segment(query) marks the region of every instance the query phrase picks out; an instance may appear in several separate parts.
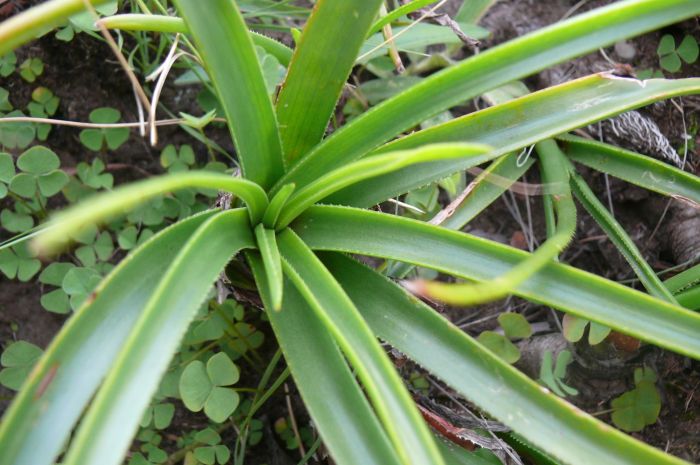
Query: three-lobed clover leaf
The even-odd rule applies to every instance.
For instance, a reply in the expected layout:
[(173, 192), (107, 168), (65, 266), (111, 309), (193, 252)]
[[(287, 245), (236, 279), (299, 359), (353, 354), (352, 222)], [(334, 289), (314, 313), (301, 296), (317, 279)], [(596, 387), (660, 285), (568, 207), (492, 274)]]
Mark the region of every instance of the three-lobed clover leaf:
[(187, 365), (180, 378), (180, 394), (184, 404), (191, 411), (198, 412), (204, 409), (204, 413), (213, 421), (219, 423), (223, 422), (234, 412), (240, 401), (239, 395), (235, 390), (225, 387), (236, 383), (241, 375), (238, 368), (225, 353), (221, 352), (209, 358), (206, 365), (198, 360), (192, 362)]
[(35, 146), (24, 152), (17, 160), (17, 166), (21, 171), (12, 178), (9, 186), (10, 190), (20, 196), (27, 198), (34, 198), (38, 192), (45, 197), (49, 197), (59, 192), (68, 183), (68, 177), (64, 172), (59, 169), (60, 165), (60, 161), (57, 155), (52, 151), (42, 146)]
[(661, 402), (660, 395), (655, 385), (656, 379), (656, 374), (650, 369), (646, 367), (636, 369), (634, 374), (635, 388), (612, 400), (611, 405), (613, 410), (612, 417), (613, 423), (619, 428), (628, 432), (637, 432), (642, 430), (645, 426), (653, 424), (657, 421), (661, 406)]
[(10, 52), (4, 56), (0, 56), (0, 77), (7, 77), (15, 71), (17, 60), (16, 56), (14, 52)]
[[(85, 129), (80, 132), (79, 138), (83, 145), (89, 149), (97, 152), (102, 151), (105, 147), (111, 150), (115, 150), (121, 146), (129, 137), (129, 128), (96, 128), (94, 129)], [(107, 124), (117, 123), (121, 119), (121, 114), (118, 110), (108, 107), (102, 107), (92, 111), (89, 116), (90, 123)]]
[(695, 63), (700, 55), (700, 48), (696, 39), (691, 35), (686, 35), (677, 48), (674, 37), (669, 34), (665, 34), (661, 39), (658, 46), (657, 51), (659, 58), (659, 63), (662, 68), (673, 73), (680, 70), (683, 61), (689, 64)]
[(82, 234), (76, 239), (79, 243), (83, 244), (75, 250), (75, 255), (84, 267), (94, 267), (99, 262), (104, 262), (110, 259), (114, 250), (114, 245), (110, 233), (106, 231), (98, 233), (96, 229), (88, 230), (88, 234)]
[[(30, 123), (16, 122), (0, 124), (0, 147), (11, 148), (9, 149), (16, 148), (23, 149), (29, 146), (34, 139), (36, 134), (36, 125)], [(25, 117), (24, 113), (18, 110), (16, 110), (1, 116), (12, 117)]]
[(0, 384), (15, 391), (19, 389), (33, 367), (42, 354), (42, 350), (35, 345), (25, 341), (18, 341), (11, 344), (4, 350), (0, 359), (0, 364), (4, 367), (0, 372)]
[(28, 58), (20, 64), (20, 76), (26, 81), (32, 83), (43, 73), (44, 69), (44, 65), (41, 59), (35, 57), (33, 58)]
[(227, 463), (230, 458), (230, 452), (229, 448), (221, 443), (222, 439), (220, 435), (210, 427), (196, 433), (193, 439), (198, 443), (206, 444), (206, 446), (198, 447), (194, 449), (193, 454), (194, 458), (199, 462), (205, 465), (213, 465), (217, 463), (221, 465)]
[(16, 203), (16, 210), (4, 209), (0, 213), (0, 225), (6, 230), (13, 233), (18, 233), (26, 231), (32, 228), (34, 224), (34, 219), (29, 213), (19, 210), (20, 205)]
[(93, 291), (102, 280), (102, 276), (95, 270), (90, 268), (75, 267), (67, 271), (62, 283), (62, 289), (69, 297), (70, 306), (74, 311), (81, 306), (91, 295)]
[(90, 164), (81, 161), (76, 168), (76, 173), (81, 182), (92, 189), (111, 189), (113, 186), (114, 179), (112, 174), (105, 172), (106, 167), (103, 161), (99, 159), (96, 159)]
[(161, 430), (166, 428), (171, 424), (175, 411), (175, 406), (171, 403), (166, 402), (164, 403), (157, 403), (149, 407), (146, 411), (140, 425), (145, 428), (152, 424), (156, 429)]
[(119, 247), (123, 250), (130, 250), (143, 243), (155, 234), (152, 230), (145, 228), (140, 231), (135, 226), (131, 225), (123, 229), (118, 233), (117, 240)]
[(41, 263), (32, 253), (28, 248), (24, 242), (16, 246), (0, 250), (0, 270), (7, 278), (12, 279), (16, 278), (23, 282), (29, 281), (41, 268)]
[(179, 150), (172, 144), (170, 144), (164, 148), (160, 156), (160, 163), (169, 173), (187, 171), (195, 162), (195, 157), (193, 149), (190, 145), (182, 145)]

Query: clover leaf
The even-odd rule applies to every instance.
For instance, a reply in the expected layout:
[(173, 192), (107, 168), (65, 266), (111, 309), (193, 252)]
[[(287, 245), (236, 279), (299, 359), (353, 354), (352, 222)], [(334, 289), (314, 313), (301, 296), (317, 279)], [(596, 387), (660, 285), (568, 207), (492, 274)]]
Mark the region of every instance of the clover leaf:
[(13, 110), (13, 106), (9, 100), (9, 91), (1, 87), (0, 88), (0, 111), (9, 111)]
[(87, 186), (94, 189), (112, 189), (114, 180), (112, 174), (104, 172), (106, 167), (103, 161), (99, 159), (96, 159), (90, 164), (83, 162), (79, 163), (76, 168), (76, 172), (81, 182)]
[(205, 414), (213, 421), (219, 423), (223, 422), (234, 412), (240, 401), (239, 395), (235, 390), (225, 387), (236, 383), (241, 375), (238, 368), (225, 353), (220, 352), (209, 359), (206, 365), (202, 362), (197, 360), (188, 364), (182, 374), (180, 380), (180, 394), (185, 405), (190, 410), (196, 412), (203, 410)]
[(154, 232), (149, 229), (144, 229), (139, 232), (137, 228), (133, 225), (125, 228), (118, 233), (117, 240), (119, 247), (123, 250), (130, 250), (143, 243), (151, 237), (153, 236)]
[(230, 450), (226, 446), (221, 444), (221, 437), (216, 431), (211, 428), (207, 428), (196, 433), (194, 437), (194, 440), (199, 443), (206, 444), (206, 446), (195, 448), (193, 452), (196, 459), (203, 464), (208, 465), (213, 465), (217, 462), (221, 465), (227, 463), (230, 457)]
[(586, 326), (590, 325), (589, 330), (588, 341), (591, 346), (599, 344), (608, 336), (611, 331), (609, 327), (578, 317), (569, 314), (565, 314), (562, 322), (563, 334), (566, 340), (570, 342), (578, 342), (583, 336)]
[(578, 394), (577, 390), (565, 384), (564, 379), (566, 375), (566, 370), (568, 366), (572, 361), (572, 356), (571, 352), (567, 350), (563, 350), (558, 354), (555, 367), (553, 367), (551, 351), (546, 351), (543, 356), (542, 363), (540, 370), (540, 377), (538, 381), (546, 386), (556, 394), (561, 397), (566, 397), (568, 394), (574, 396)]
[(110, 233), (106, 231), (99, 233), (93, 229), (90, 234), (84, 235), (77, 239), (82, 245), (75, 250), (75, 255), (84, 267), (93, 267), (97, 264), (98, 260), (103, 262), (108, 260), (111, 257), (114, 250), (114, 245)]
[(0, 57), (0, 76), (5, 77), (9, 76), (15, 69), (17, 60), (16, 56), (14, 52), (10, 52), (5, 55)]
[(23, 282), (29, 281), (41, 268), (41, 263), (31, 252), (27, 247), (25, 242), (14, 247), (0, 250), (0, 270), (7, 278), (12, 279), (16, 278)]
[[(7, 148), (14, 148), (25, 149), (34, 140), (36, 132), (35, 125), (31, 123), (14, 122), (12, 123), (4, 123), (0, 125), (0, 146), (3, 146)], [(21, 111), (16, 110), (3, 115), (7, 117), (21, 117), (26, 116)]]
[(68, 183), (68, 176), (62, 171), (58, 169), (60, 166), (60, 160), (53, 151), (41, 146), (35, 146), (24, 152), (17, 160), (17, 166), (22, 172), (14, 176), (10, 182), (10, 190), (19, 195), (26, 198), (32, 198), (37, 194), (37, 189), (44, 197), (49, 197), (59, 192)]
[(44, 69), (44, 65), (41, 59), (35, 57), (26, 59), (19, 67), (20, 71), (20, 76), (25, 80), (30, 83), (35, 81), (37, 77), (43, 73)]
[(0, 384), (12, 390), (18, 390), (39, 358), (42, 354), (42, 350), (33, 344), (25, 341), (18, 341), (11, 344), (4, 350), (0, 359), (0, 363), (4, 368), (0, 372)]
[(498, 322), (504, 330), (506, 336), (510, 339), (529, 338), (532, 334), (532, 329), (528, 321), (519, 313), (507, 312), (508, 313), (503, 313), (498, 316)]
[(190, 145), (182, 145), (178, 151), (174, 145), (170, 144), (165, 147), (161, 153), (160, 158), (161, 165), (169, 171), (167, 172), (179, 172), (188, 170), (195, 162), (195, 157), (193, 149)]
[(47, 285), (59, 287), (42, 295), (40, 300), (42, 307), (48, 311), (61, 314), (67, 313), (71, 310), (69, 297), (61, 287), (66, 274), (76, 266), (71, 263), (63, 262), (54, 262), (49, 265), (43, 270), (38, 279), (40, 283)]
[(492, 331), (483, 331), (477, 339), (480, 344), (508, 363), (512, 364), (518, 361), (520, 357), (520, 351), (507, 337)]
[(16, 174), (13, 157), (8, 153), (0, 152), (0, 198), (4, 198), (8, 192), (8, 188), (7, 186), (15, 175)]
[(161, 430), (167, 428), (172, 421), (175, 411), (175, 406), (171, 403), (157, 403), (147, 409), (141, 422), (142, 427), (148, 427), (152, 422), (156, 429)]
[[(111, 150), (115, 150), (121, 146), (129, 137), (129, 128), (101, 128), (99, 129), (86, 129), (81, 131), (79, 137), (83, 145), (89, 149), (98, 152), (102, 150), (105, 146)], [(89, 115), (89, 119), (91, 123), (106, 124), (116, 123), (121, 119), (121, 114), (118, 110), (108, 107), (104, 107), (93, 110)]]
[(633, 389), (612, 400), (611, 405), (613, 410), (612, 417), (613, 423), (619, 428), (628, 432), (637, 432), (642, 430), (645, 426), (653, 424), (657, 421), (661, 405), (660, 395), (655, 385), (656, 379), (656, 375), (650, 368), (636, 368), (634, 376), (636, 387)]
[(18, 233), (26, 231), (30, 229), (34, 226), (34, 220), (32, 216), (25, 212), (16, 210), (4, 209), (0, 214), (0, 225), (9, 232)]
[[(44, 118), (55, 115), (60, 101), (48, 88), (42, 87), (37, 87), (32, 93), (32, 101), (27, 106), (30, 116), (38, 118)], [(37, 138), (40, 140), (46, 140), (51, 129), (51, 125), (43, 123), (39, 123), (37, 126)]]
[(700, 53), (700, 48), (696, 39), (690, 35), (686, 35), (683, 39), (680, 45), (676, 47), (675, 39), (671, 34), (665, 34), (660, 41), (657, 50), (660, 66), (671, 73), (679, 71), (682, 65), (682, 61), (691, 64), (697, 60)]
[(70, 306), (74, 311), (81, 306), (92, 293), (102, 279), (101, 275), (93, 269), (80, 267), (69, 269), (64, 278), (62, 284), (62, 289), (69, 297)]

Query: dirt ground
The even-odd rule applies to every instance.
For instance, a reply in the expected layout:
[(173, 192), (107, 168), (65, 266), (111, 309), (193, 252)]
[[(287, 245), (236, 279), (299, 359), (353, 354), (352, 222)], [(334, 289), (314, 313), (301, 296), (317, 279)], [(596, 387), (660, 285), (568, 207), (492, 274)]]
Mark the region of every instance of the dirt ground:
[[(700, 377), (700, 363), (648, 346), (634, 353), (620, 366), (608, 367), (600, 361), (611, 354), (592, 353), (586, 346), (576, 346), (581, 359), (570, 367), (568, 383), (581, 392), (570, 401), (591, 413), (604, 412), (610, 400), (632, 387), (632, 371), (643, 363), (657, 370), (662, 398), (660, 421), (634, 436), (693, 463), (700, 463)], [(125, 121), (137, 120), (131, 88), (106, 46), (86, 36), (78, 36), (68, 46), (49, 35), (18, 51), (18, 62), (31, 55), (44, 60), (45, 70), (39, 81), (62, 99), (55, 118), (85, 121), (91, 109), (101, 106), (111, 106), (121, 111)], [(611, 178), (610, 187), (616, 218), (630, 234), (655, 270), (660, 271), (686, 261), (700, 249), (699, 213), (677, 205), (671, 205), (663, 198)], [(43, 310), (39, 303), (40, 289), (38, 284), (16, 282), (0, 277), (0, 346), (4, 347), (13, 340), (26, 340), (44, 348), (66, 319)], [(498, 2), (481, 22), (494, 33), (485, 45), (491, 46), (558, 21), (578, 2), (570, 0), (514, 0)], [(582, 211), (576, 238), (562, 260), (575, 266), (618, 281), (634, 278), (632, 271), (589, 216)], [(161, 145), (152, 147), (134, 131), (130, 140), (109, 157), (116, 163), (126, 164), (134, 168), (114, 172), (116, 183), (162, 172), (158, 159), (159, 151), (168, 143), (192, 142), (178, 129), (162, 129), (160, 135)], [(495, 328), (495, 315), (508, 306), (516, 306), (533, 322), (544, 322), (550, 333), (558, 326), (553, 311), (516, 299), (471, 310), (439, 309), (471, 334)], [(641, 112), (652, 119), (674, 147), (682, 145), (684, 130), (699, 113), (700, 97), (688, 97), (677, 100), (684, 113), (669, 103), (655, 105)], [(464, 230), (508, 243), (523, 231), (503, 200), (498, 200)], [(606, 49), (610, 58), (643, 69), (657, 64), (656, 45), (663, 33), (691, 33), (700, 39), (700, 28), (696, 19), (629, 41), (636, 53), (632, 59), (623, 59), (611, 48)], [(528, 78), (526, 82), (532, 90), (560, 82), (562, 76), (573, 78), (612, 67), (600, 53), (594, 53), (569, 65)], [(80, 143), (77, 129), (55, 127), (46, 143), (60, 156), (64, 168), (94, 158)], [(282, 449), (270, 431), (251, 463), (295, 463), (298, 457)], [(195, 90), (169, 85), (162, 98), (171, 109), (196, 114)], [(531, 229), (540, 241), (545, 236), (540, 199), (515, 196), (509, 202), (524, 211), (528, 200), (534, 213)], [(15, 76), (0, 81), (18, 107), (25, 105), (33, 87)], [(213, 128), (207, 135), (232, 153), (233, 149), (226, 130)], [(597, 193), (605, 193), (605, 179), (601, 174), (581, 170)], [(171, 429), (174, 435), (198, 421), (180, 411)], [(686, 170), (698, 174), (700, 153), (688, 152)], [(700, 62), (685, 68), (673, 77), (700, 76)], [(12, 393), (0, 386), (0, 415), (7, 406)], [(592, 0), (583, 3), (577, 13), (611, 2)], [(270, 412), (284, 410), (280, 396), (271, 402)], [(200, 160), (206, 160), (206, 149), (200, 144), (193, 144)], [(635, 149), (634, 141), (614, 141)], [(297, 397), (294, 410), (301, 412), (303, 408)], [(609, 414), (602, 413), (599, 418), (610, 422)], [(20, 7), (26, 7), (31, 2), (15, 2)], [(433, 391), (439, 401), (450, 402)], [(546, 331), (534, 337), (545, 337)]]

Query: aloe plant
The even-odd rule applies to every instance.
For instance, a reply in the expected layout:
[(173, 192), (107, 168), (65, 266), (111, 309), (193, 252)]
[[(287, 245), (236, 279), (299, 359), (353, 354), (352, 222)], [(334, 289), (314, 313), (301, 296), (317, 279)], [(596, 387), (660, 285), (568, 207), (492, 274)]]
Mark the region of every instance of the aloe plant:
[[(582, 15), (488, 50), (431, 76), (364, 113), (325, 139), (323, 133), (367, 34), (375, 29), (381, 0), (318, 0), (292, 57), (283, 87), (275, 103), (269, 96), (253, 44), (262, 42), (250, 33), (234, 0), (175, 0), (181, 19), (131, 20), (129, 27), (188, 32), (218, 93), (239, 158), (241, 178), (198, 172), (173, 173), (116, 189), (59, 214), (32, 244), (46, 255), (67, 245), (82, 229), (124, 213), (153, 197), (188, 187), (220, 189), (237, 197), (237, 208), (202, 212), (167, 228), (131, 252), (90, 295), (43, 354), (0, 423), (0, 464), (52, 465), (68, 440), (62, 464), (120, 464), (177, 346), (217, 277), (231, 260), (245, 262), (251, 270), (277, 339), (309, 412), (335, 462), (341, 465), (483, 463), (476, 455), (457, 458), (437, 444), (377, 337), (407, 354), (484, 411), (563, 464), (685, 463), (624, 434), (579, 410), (517, 371), (378, 271), (364, 266), (346, 254), (364, 254), (426, 267), (489, 286), (493, 298), (510, 292), (696, 359), (700, 358), (700, 316), (677, 303), (672, 293), (688, 290), (684, 283), (661, 284), (621, 229), (601, 208), (569, 160), (581, 162), (663, 194), (700, 202), (700, 179), (643, 156), (560, 134), (637, 107), (680, 95), (700, 93), (700, 79), (638, 81), (604, 72), (537, 92), (401, 138), (401, 133), (427, 118), (486, 91), (611, 43), (700, 14), (698, 0), (628, 0)], [(515, 179), (531, 165), (512, 167), (513, 152), (538, 143), (544, 177), (559, 188), (551, 195), (551, 239), (533, 255), (457, 231), (498, 196), (500, 189), (488, 188), (468, 199), (443, 227), (366, 209), (371, 206), (451, 174), (493, 160), (490, 171)], [(647, 294), (551, 260), (565, 247), (576, 223), (572, 192), (616, 240), (648, 289)], [(0, 25), (0, 56), (79, 10), (83, 0), (52, 0)], [(465, 296), (460, 289), (423, 284), (427, 291), (458, 302)]]

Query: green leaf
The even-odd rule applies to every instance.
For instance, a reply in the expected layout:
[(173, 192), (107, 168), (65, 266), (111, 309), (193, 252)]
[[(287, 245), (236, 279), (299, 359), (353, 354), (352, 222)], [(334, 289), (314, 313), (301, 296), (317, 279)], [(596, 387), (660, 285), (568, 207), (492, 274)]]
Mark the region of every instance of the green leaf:
[(532, 329), (528, 321), (521, 314), (512, 312), (503, 313), (498, 316), (498, 321), (504, 331), (506, 336), (510, 339), (527, 338), (532, 335)]
[[(621, 433), (545, 390), (539, 385), (483, 348), (467, 335), (417, 299), (405, 293), (401, 288), (367, 267), (341, 254), (323, 254), (324, 261), (352, 299), (377, 335), (430, 371), (491, 416), (512, 428), (534, 444), (567, 464), (584, 465), (599, 463), (614, 465), (634, 465), (645, 463), (681, 465), (685, 462)], [(552, 441), (559, 437), (566, 437), (566, 441)]]
[[(203, 10), (198, 0), (176, 0), (175, 4), (185, 21), (220, 98), (238, 154), (244, 176), (267, 190), (284, 172), (282, 150), (275, 113), (266, 86), (251, 36), (235, 2), (231, 0), (210, 0)], [(221, 47), (221, 44), (236, 44), (236, 47)]]
[(0, 88), (0, 111), (5, 112), (14, 110), (13, 109), (13, 107), (9, 100), (9, 92), (5, 89), (1, 87)]
[(9, 183), (15, 174), (15, 169), (14, 162), (12, 156), (8, 153), (0, 152), (0, 181), (5, 183)]
[(567, 135), (558, 138), (565, 143), (562, 146), (568, 157), (579, 163), (647, 189), (666, 195), (688, 199), (700, 205), (700, 178), (684, 171), (647, 156), (642, 155), (607, 144)]
[[(34, 124), (28, 123), (2, 123), (0, 126), (0, 144), (6, 148), (11, 149), (15, 148), (24, 149), (33, 141), (36, 134), (36, 129)], [(3, 116), (12, 117), (19, 117), (26, 116), (20, 111), (13, 111)]]
[(483, 331), (476, 340), (489, 350), (506, 362), (512, 364), (518, 361), (520, 357), (520, 352), (518, 348), (504, 336), (491, 331)]
[[(322, 322), (286, 277), (285, 282), (283, 308), (282, 312), (267, 311), (268, 316), (304, 402), (335, 462), (341, 465), (396, 465), (400, 463), (383, 429), (348, 366), (345, 358)], [(248, 252), (247, 257), (266, 308), (270, 309), (271, 301), (265, 273), (261, 260), (254, 254)], [(332, 410), (327, 405), (334, 405)], [(363, 443), (363, 447), (355, 446)]]
[[(85, 129), (81, 131), (79, 136), (82, 143), (91, 150), (96, 151), (101, 151), (105, 146), (111, 150), (115, 150), (121, 146), (129, 137), (129, 128), (101, 128), (99, 129)], [(89, 114), (89, 119), (91, 123), (108, 124), (117, 123), (121, 118), (121, 114), (118, 110), (108, 107), (102, 107), (94, 110)]]
[(206, 370), (210, 380), (214, 386), (228, 386), (236, 383), (240, 377), (240, 373), (238, 368), (225, 352), (220, 352), (210, 358), (207, 363)]
[(20, 64), (20, 76), (26, 81), (32, 83), (43, 73), (44, 67), (43, 63), (40, 58), (28, 58)]
[[(95, 19), (92, 12), (87, 11), (71, 16), (69, 20), (71, 25), (75, 27), (79, 31), (97, 31), (98, 29), (95, 24)], [(107, 0), (106, 4), (96, 7), (95, 9), (99, 15), (114, 15), (117, 11), (117, 0)]]
[(25, 341), (18, 341), (12, 343), (4, 350), (0, 359), (0, 363), (4, 367), (0, 372), (0, 384), (12, 390), (19, 390), (22, 384), (37, 361), (42, 354), (42, 350), (33, 344)]
[(94, 289), (98, 286), (102, 279), (99, 273), (90, 268), (75, 267), (69, 270), (65, 276), (62, 285), (64, 292), (70, 296), (70, 305), (73, 310), (77, 310), (91, 295)]
[(283, 208), (277, 223), (278, 229), (286, 226), (307, 208), (315, 203), (344, 188), (357, 182), (393, 172), (408, 166), (419, 165), (438, 160), (469, 159), (471, 164), (477, 164), (490, 156), (489, 147), (475, 144), (454, 143), (456, 144), (434, 144), (406, 151), (398, 151), (364, 159), (347, 165), (331, 172), (312, 182), (304, 188), (294, 193)]
[(679, 55), (675, 52), (672, 53), (664, 56), (660, 58), (659, 63), (663, 69), (672, 73), (679, 71), (682, 65)]
[(240, 397), (238, 393), (232, 389), (216, 386), (213, 387), (206, 400), (204, 407), (205, 414), (213, 421), (217, 423), (221, 423), (227, 420), (230, 415), (236, 410), (240, 401)]
[(611, 405), (613, 409), (612, 418), (613, 423), (618, 427), (626, 431), (633, 432), (641, 431), (646, 426), (655, 423), (658, 417), (661, 406), (661, 401), (660, 396), (653, 382), (643, 380), (632, 390), (612, 400)]
[(199, 447), (194, 450), (194, 454), (196, 459), (200, 462), (206, 465), (215, 465), (215, 447)]
[(12, 248), (8, 248), (0, 250), (0, 271), (11, 279), (16, 278), (23, 282), (30, 280), (41, 268), (41, 262), (29, 253), (26, 249), (26, 243), (22, 243)]
[(24, 152), (17, 160), (17, 167), (23, 171), (28, 173), (37, 175), (46, 174), (60, 167), (60, 161), (58, 157), (54, 152), (47, 148), (42, 146), (35, 146)]
[[(462, 142), (481, 143), (494, 147), (488, 155), (492, 158), (524, 148), (536, 142), (639, 106), (676, 95), (700, 92), (700, 79), (679, 80), (675, 81), (659, 80), (646, 81), (645, 87), (632, 79), (619, 78), (610, 74), (599, 74), (586, 77), (538, 92), (458, 118), (450, 122), (425, 130), (416, 132), (382, 147), (371, 156), (386, 152), (410, 149), (433, 143)], [(422, 166), (408, 167), (349, 187), (329, 197), (327, 203), (367, 207), (426, 184), (443, 178), (457, 171), (474, 166), (469, 159), (463, 162), (450, 161), (434, 162)], [(615, 92), (615, 99), (601, 99), (609, 92)]]
[(213, 428), (207, 428), (203, 430), (196, 433), (194, 437), (195, 441), (213, 446), (221, 442), (221, 437)]
[(264, 264), (269, 284), (273, 310), (280, 311), (282, 302), (283, 282), (282, 264), (274, 230), (265, 228), (264, 224), (260, 223), (255, 229), (256, 242)]
[(38, 279), (40, 283), (56, 286), (61, 286), (66, 273), (76, 265), (66, 262), (54, 262), (50, 264), (43, 270)]
[(15, 53), (10, 51), (9, 53), (0, 53), (0, 76), (5, 77), (9, 76), (14, 71), (17, 60)]
[(195, 360), (187, 365), (181, 375), (179, 387), (179, 392), (185, 406), (190, 410), (196, 412), (201, 411), (213, 387), (212, 383), (207, 374), (207, 370), (203, 362)]
[(141, 418), (183, 336), (214, 282), (233, 255), (243, 248), (253, 248), (255, 244), (249, 228), (248, 213), (242, 208), (216, 213), (192, 235), (175, 259), (176, 266), (169, 268), (141, 312), (138, 322), (125, 343), (98, 393), (87, 411), (63, 463), (69, 465), (98, 462), (104, 465), (116, 465), (120, 463), (136, 432)]
[(38, 177), (37, 181), (39, 189), (42, 195), (46, 197), (50, 197), (60, 192), (62, 188), (68, 185), (69, 179), (66, 173), (60, 170), (55, 170), (55, 171)]
[(657, 54), (661, 57), (673, 53), (676, 49), (674, 37), (670, 34), (665, 34), (659, 42), (657, 49)]
[(34, 221), (31, 215), (11, 211), (8, 209), (4, 209), (0, 214), (0, 222), (7, 231), (14, 233), (20, 233), (29, 230), (34, 225)]
[(578, 342), (583, 336), (585, 329), (589, 322), (588, 320), (574, 316), (570, 314), (565, 314), (562, 321), (563, 335), (568, 342)]
[[(343, 251), (399, 260), (451, 274), (464, 279), (486, 281), (502, 274), (528, 257), (528, 253), (500, 244), (463, 233), (451, 231), (416, 221), (373, 212), (341, 207), (316, 206), (311, 208), (294, 223), (294, 229), (312, 249)], [(562, 264), (550, 263), (513, 290), (514, 294), (608, 326), (623, 333), (694, 358), (700, 358), (700, 315), (602, 278)]]
[(9, 189), (13, 192), (25, 198), (33, 198), (37, 190), (37, 180), (35, 176), (27, 173), (19, 173), (12, 178), (9, 185)]
[(690, 35), (686, 35), (676, 51), (680, 58), (688, 64), (692, 64), (696, 62), (700, 53), (700, 49), (697, 41), (694, 36)]
[[(700, 5), (694, 0), (639, 0), (620, 2), (577, 16), (488, 50), (432, 75), (407, 91), (373, 108), (339, 130), (315, 148), (277, 183), (276, 189), (293, 181), (299, 189), (320, 175), (360, 157), (393, 137), (432, 116), (493, 88), (532, 74), (542, 69), (633, 35), (637, 35), (700, 13)], [(559, 118), (563, 112), (556, 106)]]
[(304, 29), (296, 48), (282, 89), (277, 100), (276, 107), (285, 160), (289, 164), (306, 154), (323, 138), (331, 115), (367, 33), (378, 11), (382, 0), (346, 0), (341, 2), (330, 0), (320, 0), (316, 5)]
[(261, 220), (268, 203), (266, 194), (258, 185), (246, 180), (222, 174), (199, 171), (189, 171), (184, 173), (177, 173), (164, 176), (148, 178), (148, 180), (136, 182), (108, 193), (94, 196), (79, 205), (57, 215), (52, 220), (53, 227), (48, 228), (47, 232), (36, 240), (35, 247), (43, 252), (52, 252), (65, 244), (67, 239), (73, 237), (85, 228), (109, 219), (113, 216), (126, 212), (163, 193), (192, 187), (216, 189), (234, 193), (247, 203), (252, 223), (256, 224)]
[(439, 465), (442, 461), (426, 425), (391, 362), (344, 291), (312, 252), (289, 228), (278, 235), (278, 245), (282, 256), (285, 273), (295, 285), (343, 351), (362, 382), (400, 457), (407, 462)]
[[(101, 285), (93, 302), (77, 311), (50, 345), (32, 377), (22, 391), (17, 395), (0, 424), (0, 441), (4, 446), (0, 459), (2, 465), (25, 463), (36, 465), (53, 465), (80, 416), (107, 372), (113, 365), (116, 356), (156, 285), (176, 256), (173, 252), (193, 234), (197, 227), (215, 212), (211, 211), (190, 218), (161, 232), (120, 263)], [(42, 402), (37, 402), (35, 397), (41, 397)]]
[(41, 304), (44, 309), (51, 312), (61, 314), (66, 314), (70, 312), (71, 308), (69, 296), (61, 289), (56, 289), (42, 295), (40, 301)]

